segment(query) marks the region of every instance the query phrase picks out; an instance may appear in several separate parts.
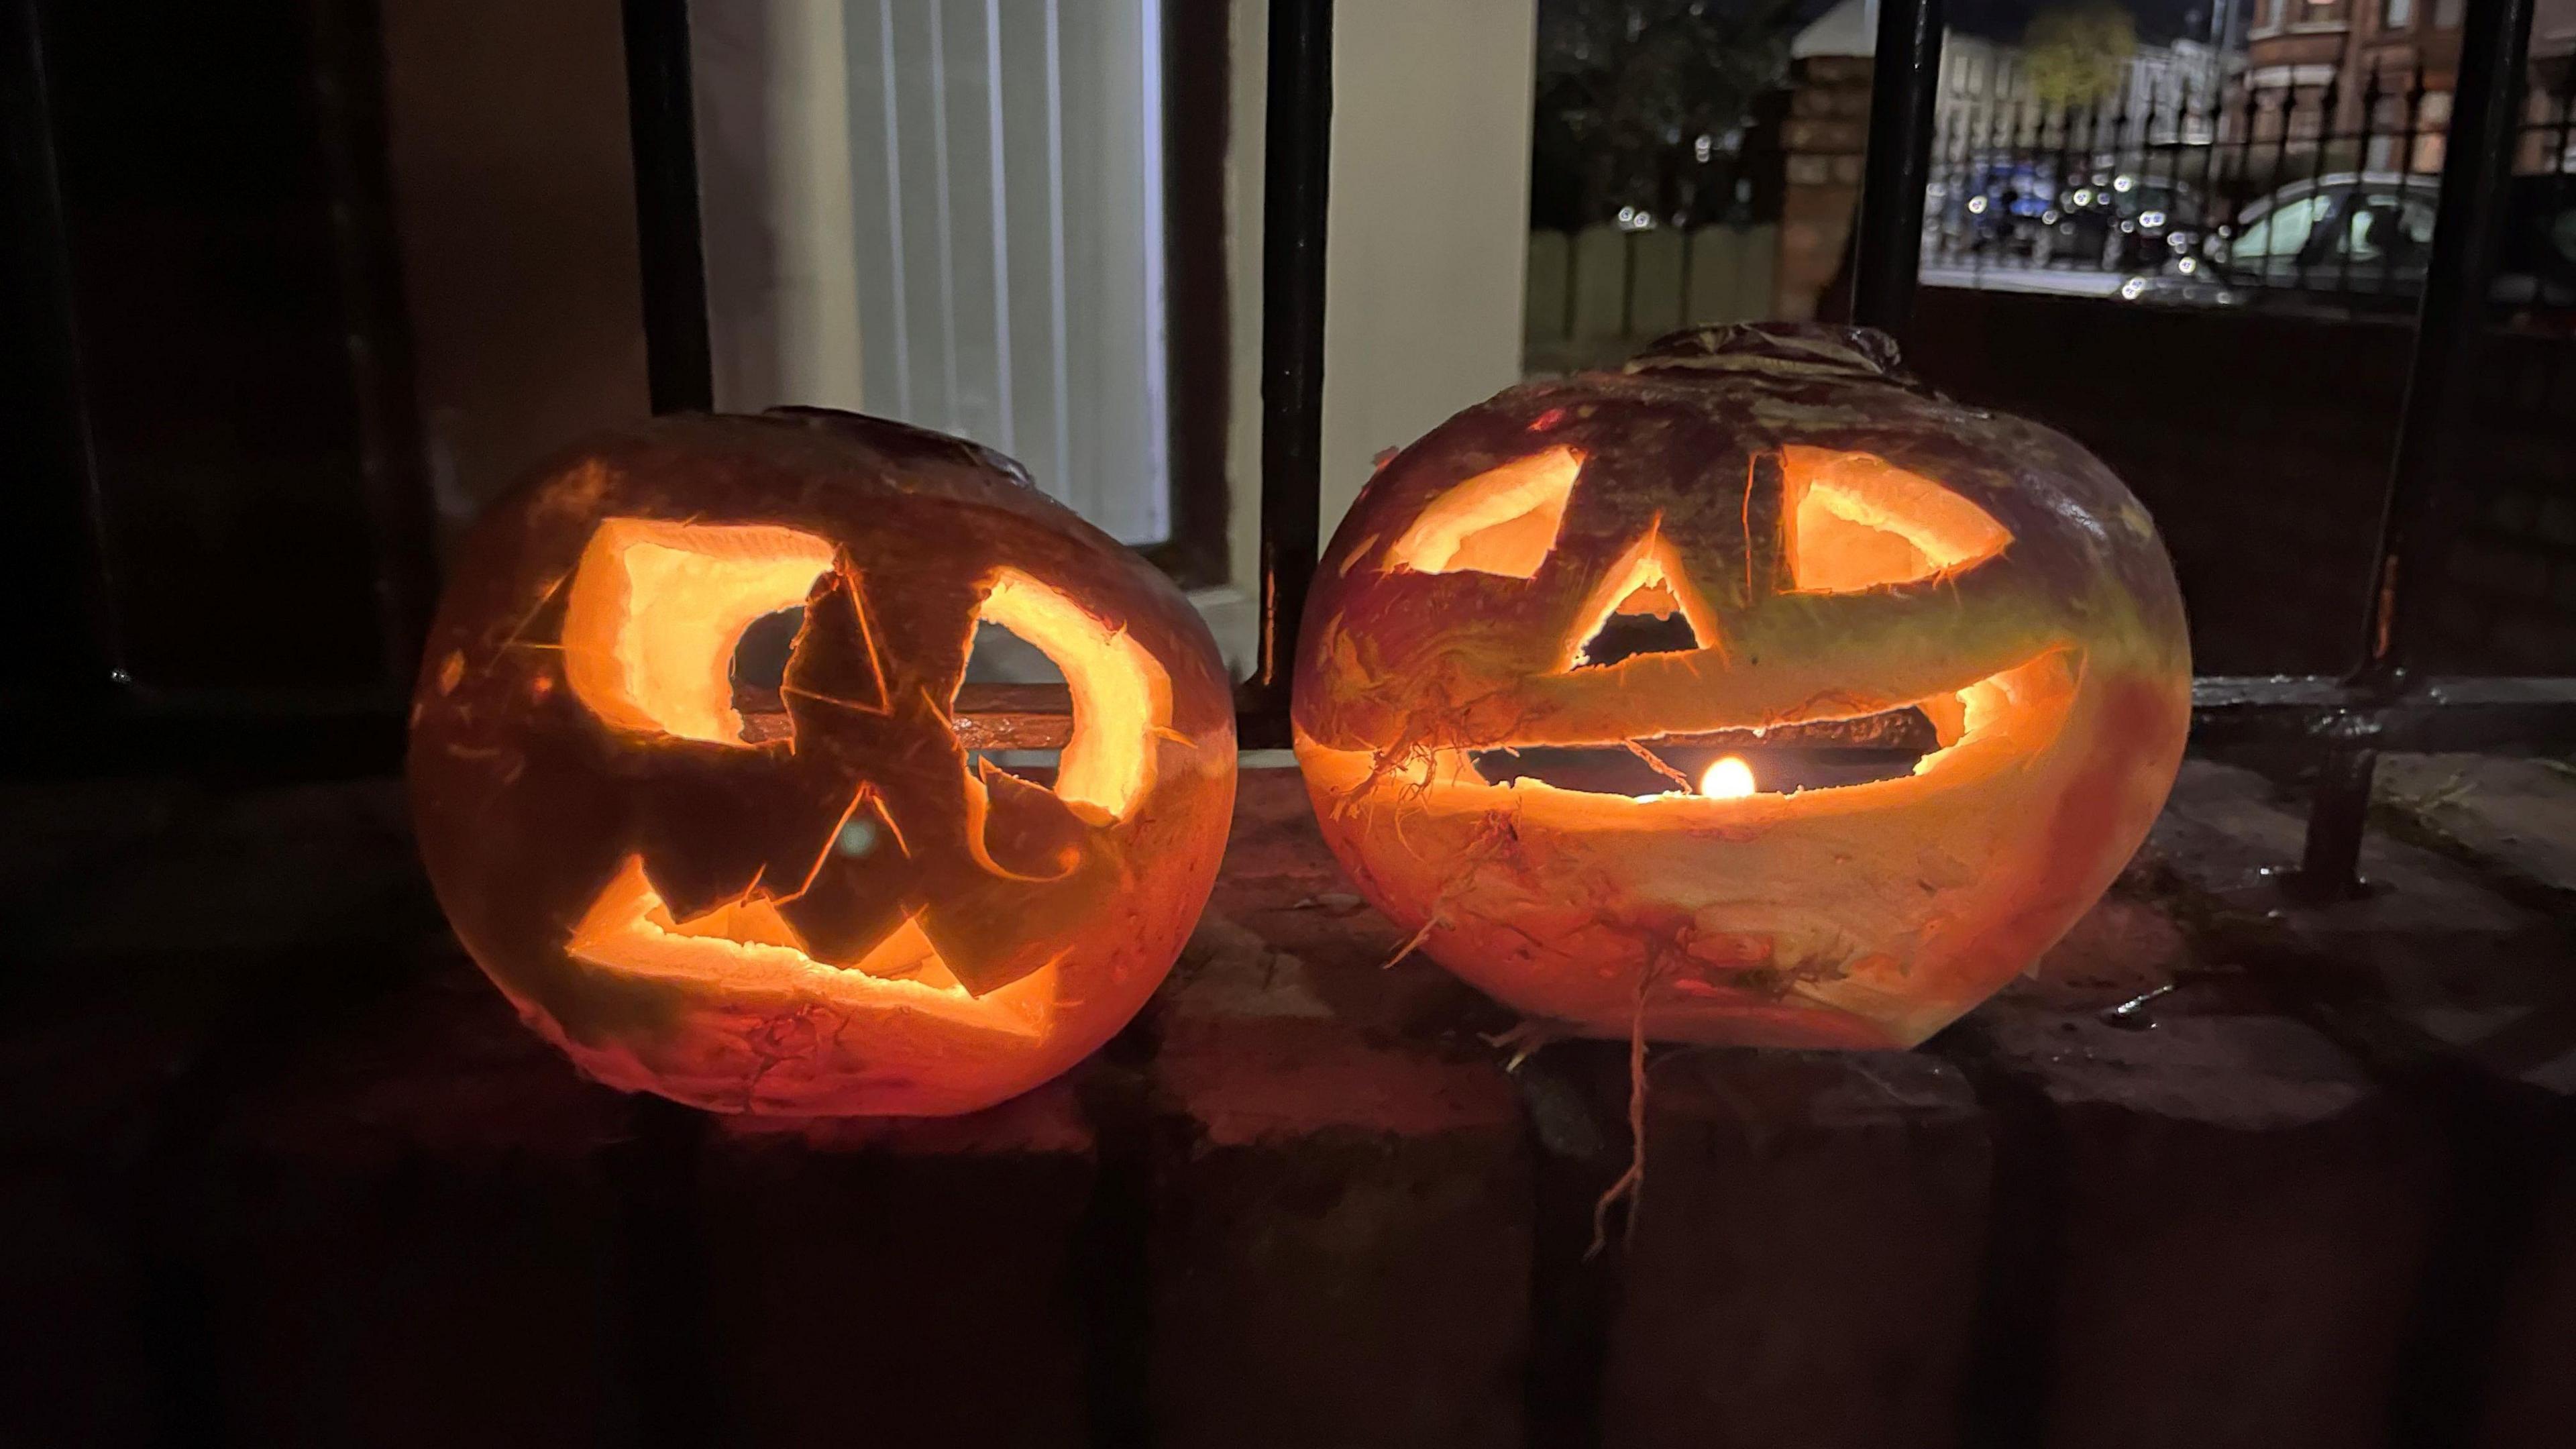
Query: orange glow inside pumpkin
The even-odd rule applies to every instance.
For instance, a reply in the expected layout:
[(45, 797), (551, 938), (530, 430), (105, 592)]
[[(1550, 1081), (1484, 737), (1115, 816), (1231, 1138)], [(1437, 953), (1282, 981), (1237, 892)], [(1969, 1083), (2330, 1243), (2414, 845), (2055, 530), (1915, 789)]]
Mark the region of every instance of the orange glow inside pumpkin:
[[(728, 745), (755, 746), (733, 704), (732, 660), (745, 632), (758, 618), (803, 604), (816, 578), (835, 565), (832, 545), (805, 532), (769, 525), (703, 525), (617, 517), (604, 522), (591, 539), (573, 576), (562, 635), (567, 679), (581, 703), (615, 727)], [(1152, 783), (1154, 739), (1170, 725), (1169, 676), (1141, 645), (1064, 594), (1013, 568), (993, 575), (976, 619), (1005, 628), (1047, 655), (1068, 682), (1074, 721), (1053, 789), (1097, 824), (1126, 817)]]
[[(746, 629), (764, 615), (805, 604), (815, 580), (837, 564), (831, 544), (801, 531), (769, 525), (713, 526), (617, 517), (602, 524), (586, 547), (571, 584), (563, 633), (567, 677), (580, 701), (616, 727), (722, 744), (755, 746), (733, 704), (732, 659)], [(673, 919), (640, 857), (630, 857), (577, 924), (568, 949), (573, 956), (630, 973), (756, 987), (765, 982), (794, 981), (849, 1008), (903, 1009), (1019, 1035), (1043, 1034), (1054, 1007), (1052, 965), (977, 998), (959, 981), (916, 921), (908, 918), (854, 963), (817, 961), (777, 907), (811, 882), (778, 897), (760, 889), (684, 922)], [(1172, 705), (1169, 675), (1137, 640), (1023, 571), (997, 568), (960, 644), (969, 649), (977, 622), (1003, 627), (1047, 656), (1067, 680), (1073, 720), (1052, 790), (1095, 825), (1132, 814), (1153, 782), (1155, 745), (1169, 729)], [(982, 852), (988, 782), (973, 778), (968, 797), (970, 847), (988, 871), (1009, 874)], [(901, 832), (864, 788), (850, 802), (903, 848)], [(855, 620), (873, 661), (877, 647), (862, 607)]]
[(1721, 819), (1751, 823), (1798, 814), (1860, 812), (1896, 806), (1931, 792), (1991, 777), (2016, 766), (2055, 742), (2074, 703), (2077, 669), (2073, 650), (2057, 649), (1920, 706), (1931, 714), (1936, 703), (1948, 703), (1962, 720), (1955, 736), (1896, 777), (1786, 792), (1762, 789), (1749, 764), (1730, 756), (1705, 769), (1696, 789), (1672, 788), (1656, 794), (1629, 795), (1561, 786), (1526, 777), (1497, 784), (1484, 778), (1467, 749), (1440, 749), (1424, 753), (1405, 769), (1376, 774), (1365, 751), (1317, 751), (1309, 768), (1332, 789), (1345, 793), (1389, 786), (1415, 793), (1438, 809), (1477, 812), (1511, 808), (1535, 824), (1564, 829), (1635, 830)]
[[(1623, 370), (1508, 391), (1457, 416), (1387, 464), (1326, 552), (1300, 654), (1294, 740), (1322, 833), (1358, 887), (1415, 949), (1548, 1029), (1628, 1040), (1846, 1047), (1911, 1046), (2031, 963), (2098, 895), (2152, 820), (2187, 723), (2180, 614), (2143, 515), (2092, 457), (2045, 430), (1951, 406), (1897, 373), (1881, 339), (1752, 327), (1678, 337)], [(1486, 537), (1514, 539), (1513, 567), (1451, 579)], [(1587, 454), (1562, 502), (1537, 487), (1566, 448)]]
[(1065, 677), (1071, 693), (1073, 727), (1061, 754), (1054, 793), (1100, 823), (1129, 815), (1152, 782), (1155, 742), (1170, 725), (1171, 695), (1167, 673), (1134, 638), (1094, 616), (1069, 597), (1014, 569), (998, 570), (977, 617), (1007, 629), (1044, 653)]
[[(1792, 444), (1780, 451), (1787, 587), (1798, 593), (1857, 593), (1941, 577), (1994, 557), (2010, 545), (2012, 534), (1982, 508), (1949, 488), (1867, 454)], [(1437, 573), (1469, 570), (1534, 578), (1552, 547), (1584, 455), (1558, 446), (1477, 474), (1432, 501), (1387, 551), (1385, 568)], [(2063, 651), (2051, 651), (2020, 665), (1907, 706), (1927, 716), (1939, 747), (1914, 762), (1909, 777), (1944, 779), (1983, 772), (2054, 738), (2071, 698), (2077, 664)], [(1621, 616), (1683, 617), (1692, 648), (1724, 650), (1718, 615), (1661, 533), (1658, 519), (1586, 597), (1558, 667), (1566, 672), (1597, 669), (1616, 679), (1616, 662), (1589, 657), (1607, 627)], [(1838, 797), (1838, 804), (1858, 805), (1868, 792), (1910, 787), (1906, 777), (1783, 792), (1765, 791), (1748, 762), (1732, 755), (1711, 763), (1691, 788), (1635, 796), (1564, 788), (1526, 777), (1497, 786), (1485, 780), (1466, 751), (1440, 750), (1421, 763), (1420, 783), (1431, 788), (1537, 790), (1578, 811), (1598, 806), (1605, 825), (1638, 808)], [(1653, 743), (1661, 732), (1645, 719), (1627, 747)]]
[(1687, 623), (1694, 648), (1707, 648), (1718, 638), (1715, 616), (1704, 598), (1689, 584), (1679, 562), (1657, 529), (1650, 528), (1588, 598), (1578, 618), (1582, 620), (1560, 662), (1560, 669), (1574, 669), (1592, 663), (1587, 651), (1613, 616), (1640, 615), (1668, 618), (1678, 610)]
[(679, 922), (647, 878), (641, 856), (630, 856), (576, 927), (567, 950), (573, 957), (633, 975), (733, 985), (756, 992), (784, 984), (820, 995), (845, 1009), (909, 1011), (1018, 1036), (1042, 1036), (1054, 1014), (1056, 968), (1051, 964), (979, 998), (966, 992), (915, 921), (906, 919), (850, 968), (815, 961), (770, 899), (754, 895)]
[(1387, 551), (1387, 566), (1426, 573), (1479, 572), (1524, 578), (1534, 577), (1552, 548), (1584, 456), (1572, 448), (1556, 447), (1525, 457), (1467, 479), (1425, 508)]
[(1911, 582), (1962, 569), (2003, 551), (2011, 535), (1982, 509), (1950, 489), (1865, 454), (1794, 445), (1783, 449), (1788, 562), (1795, 589), (1807, 592), (1847, 592)]
[(801, 605), (815, 579), (834, 565), (830, 543), (797, 530), (769, 525), (704, 525), (612, 517), (594, 532), (573, 575), (561, 639), (567, 680), (581, 704), (616, 728), (747, 747), (742, 716), (733, 707), (730, 667), (745, 630), (764, 615)]

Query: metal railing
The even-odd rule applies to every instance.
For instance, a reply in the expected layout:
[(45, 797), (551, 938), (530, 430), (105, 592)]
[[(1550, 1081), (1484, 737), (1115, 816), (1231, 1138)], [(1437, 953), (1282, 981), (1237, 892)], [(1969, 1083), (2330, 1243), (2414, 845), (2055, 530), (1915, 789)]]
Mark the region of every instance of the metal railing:
[[(2502, 196), (2526, 132), (2518, 120), (2533, 0), (2468, 0), (2406, 393), (2398, 434), (2355, 670), (2343, 678), (2203, 678), (2196, 683), (2195, 742), (2302, 741), (2317, 749), (2319, 768), (2301, 867), (2291, 881), (2299, 894), (2322, 900), (2358, 891), (2358, 862), (2378, 754), (2382, 749), (2541, 749), (2576, 745), (2576, 679), (2428, 681), (2416, 674), (2441, 538), (2457, 525), (2455, 476), (2446, 466), (2464, 408), (2469, 359), (2483, 327), (2497, 259)], [(1938, 73), (1939, 0), (1882, 0), (1879, 55), (1906, 59), (1875, 72), (1871, 152), (1856, 265), (1855, 318), (1903, 336), (1925, 230), (1911, 209), (1926, 193), (1933, 160), (1930, 132), (1903, 119), (1928, 114)]]
[[(2533, 0), (2468, 0), (2451, 115), (2380, 542), (2356, 668), (2345, 677), (2203, 678), (2196, 683), (2196, 742), (2303, 741), (2317, 749), (2321, 766), (2298, 888), (2320, 899), (2352, 893), (2375, 761), (2381, 749), (2530, 750), (2576, 746), (2576, 679), (2424, 680), (2416, 672), (2435, 557), (2457, 500), (2446, 463), (2465, 401), (2466, 360), (2483, 326), (2497, 255), (2502, 195), (2529, 126), (2517, 117)], [(1298, 624), (1320, 544), (1320, 440), (1327, 163), (1330, 128), (1332, 0), (1271, 0), (1262, 333), (1262, 473), (1259, 666), (1240, 694), (1240, 735), (1247, 747), (1284, 744)], [(1942, 31), (1940, 0), (1881, 0), (1870, 140), (1854, 267), (1854, 318), (1904, 338), (1923, 257)], [(684, 178), (686, 99), (651, 89), (686, 86), (686, 66), (629, 57), (636, 84), (639, 203), (644, 234), (675, 243), (646, 249), (647, 317), (674, 319), (677, 336), (652, 332), (657, 399), (690, 397), (692, 380), (664, 375), (704, 364), (703, 339), (689, 339), (673, 303), (703, 289), (682, 241), (695, 221), (695, 195)], [(674, 26), (632, 23), (636, 12), (676, 11), (685, 0), (629, 0), (629, 37), (671, 46)]]
[[(2335, 66), (2314, 84), (2255, 84), (2266, 72), (2233, 69), (2211, 54), (2183, 67), (2134, 67), (2114, 90), (2077, 104), (2045, 105), (2009, 76), (1964, 87), (1955, 74), (1940, 100), (1927, 181), (1921, 276), (1934, 284), (2228, 305), (2282, 301), (2342, 313), (2408, 314), (2424, 288), (2451, 114), (2450, 78), (2375, 65), (2354, 78)], [(2576, 253), (2552, 228), (2576, 203), (2576, 69), (2555, 64), (2527, 75), (2513, 142), (2501, 173), (2508, 228), (2497, 281), (2510, 299), (2576, 317)]]

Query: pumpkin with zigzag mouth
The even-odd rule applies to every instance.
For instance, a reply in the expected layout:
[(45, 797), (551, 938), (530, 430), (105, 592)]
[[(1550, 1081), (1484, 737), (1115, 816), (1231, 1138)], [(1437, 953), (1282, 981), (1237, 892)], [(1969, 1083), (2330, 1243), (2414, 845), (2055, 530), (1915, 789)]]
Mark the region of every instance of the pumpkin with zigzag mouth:
[[(1210, 889), (1230, 817), (1236, 760), (1230, 688), (1208, 630), (1169, 580), (1030, 485), (1015, 463), (966, 442), (875, 419), (798, 409), (778, 416), (668, 418), (596, 440), (548, 466), (484, 517), (463, 549), (427, 650), (414, 710), (409, 778), (421, 845), (442, 903), (473, 956), (534, 1024), (598, 1079), (712, 1109), (821, 1114), (938, 1114), (974, 1110), (1069, 1068), (1129, 1020), (1170, 968)], [(973, 748), (964, 674), (980, 626), (1012, 632), (1061, 671), (1070, 723), (1053, 773)], [(785, 662), (745, 671), (764, 635)]]

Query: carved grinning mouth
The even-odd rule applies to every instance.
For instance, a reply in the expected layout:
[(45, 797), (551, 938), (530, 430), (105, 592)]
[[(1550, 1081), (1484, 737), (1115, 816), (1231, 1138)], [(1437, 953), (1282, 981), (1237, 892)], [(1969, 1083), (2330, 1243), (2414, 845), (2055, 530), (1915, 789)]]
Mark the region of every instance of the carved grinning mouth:
[(1912, 707), (1823, 725), (1784, 726), (1774, 731), (1735, 730), (1646, 736), (1605, 744), (1564, 744), (1472, 750), (1469, 757), (1481, 779), (1500, 785), (1533, 780), (1567, 790), (1641, 797), (1687, 792), (1725, 799), (1757, 793), (1795, 794), (1909, 775), (1920, 761), (1944, 747), (1924, 712)]
[[(1609, 808), (1680, 809), (1697, 813), (1887, 803), (1974, 778), (2032, 757), (2056, 740), (2071, 705), (2079, 667), (2075, 650), (2058, 648), (1945, 693), (1894, 710), (1751, 729), (1645, 734), (1593, 744), (1436, 749), (1410, 775), (1443, 794), (1596, 802)], [(1710, 779), (1722, 760), (1746, 761), (1752, 789), (1742, 780)]]
[(781, 986), (816, 995), (848, 1011), (911, 1012), (1016, 1036), (1043, 1037), (1055, 1012), (1057, 967), (1053, 962), (981, 997), (970, 994), (937, 953), (916, 921), (907, 919), (852, 966), (835, 966), (812, 958), (773, 906), (758, 898), (730, 904), (685, 921), (676, 920), (647, 878), (641, 857), (631, 855), (574, 929), (567, 953), (596, 967), (632, 977), (730, 986), (750, 993)]

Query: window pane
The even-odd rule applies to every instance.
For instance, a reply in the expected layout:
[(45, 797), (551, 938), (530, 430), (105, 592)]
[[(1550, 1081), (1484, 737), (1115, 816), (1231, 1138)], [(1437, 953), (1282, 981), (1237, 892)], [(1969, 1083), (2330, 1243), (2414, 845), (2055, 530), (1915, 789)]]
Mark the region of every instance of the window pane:
[(1042, 489), (1128, 544), (1155, 544), (1172, 537), (1162, 0), (1090, 0), (1078, 5), (985, 4), (980, 0), (867, 0), (815, 5), (769, 3), (693, 7), (703, 188), (724, 201), (704, 208), (718, 404), (735, 409), (804, 401), (850, 407), (970, 438), (1022, 461)]
[(2240, 262), (2257, 262), (2296, 255), (2303, 247), (2327, 198), (2321, 194), (2312, 194), (2285, 204), (2251, 224), (2229, 247), (2230, 260)]
[(2387, 261), (2399, 267), (2422, 265), (2433, 232), (2434, 210), (2429, 200), (2410, 195), (2402, 197), (2388, 193), (2371, 194), (2360, 207), (2355, 208), (2337, 234), (2338, 253), (2365, 262)]

